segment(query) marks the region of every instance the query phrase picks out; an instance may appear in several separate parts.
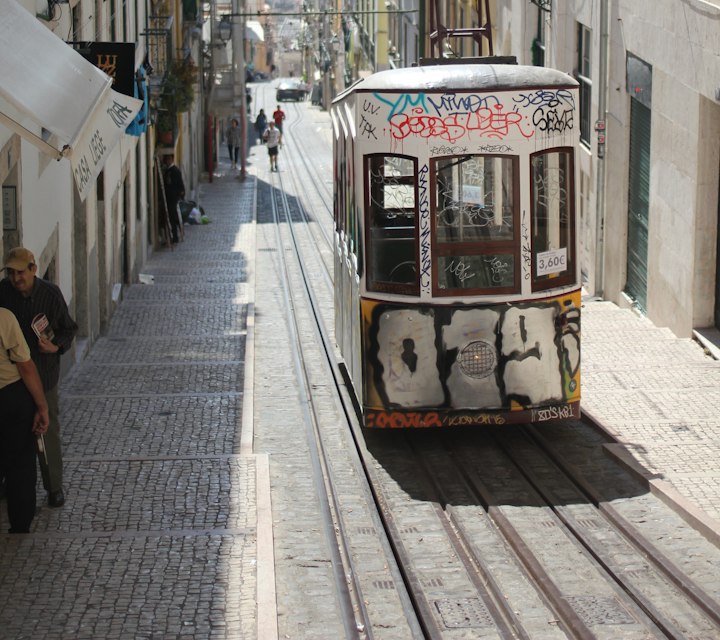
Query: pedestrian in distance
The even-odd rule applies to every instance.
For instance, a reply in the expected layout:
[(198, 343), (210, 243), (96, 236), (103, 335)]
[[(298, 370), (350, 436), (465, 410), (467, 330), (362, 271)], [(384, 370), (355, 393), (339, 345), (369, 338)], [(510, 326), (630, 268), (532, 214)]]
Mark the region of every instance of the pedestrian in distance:
[(48, 503), (50, 507), (61, 507), (65, 502), (63, 483), (63, 467), (59, 413), (58, 385), (60, 376), (61, 355), (69, 350), (79, 328), (70, 315), (66, 302), (59, 287), (37, 276), (37, 264), (31, 251), (20, 246), (9, 251), (4, 262), (7, 275), (0, 283), (0, 306), (9, 309), (16, 317), (40, 378), (49, 409), (49, 425), (45, 438), (45, 453), (39, 457), (44, 489), (48, 492)]
[(234, 170), (237, 166), (241, 142), (241, 133), (237, 119), (233, 118), (226, 132), (226, 140), (230, 159), (232, 168)]
[(179, 242), (179, 233), (181, 222), (178, 206), (179, 201), (185, 197), (185, 187), (181, 170), (175, 164), (174, 159), (174, 155), (170, 154), (165, 156), (164, 187), (167, 209), (171, 230), (173, 245)]
[(268, 120), (266, 115), (264, 109), (260, 109), (254, 124), (257, 135), (257, 138), (260, 142), (263, 138), (264, 133), (267, 127)]
[(282, 143), (282, 134), (275, 126), (274, 122), (270, 120), (268, 127), (263, 136), (263, 140), (267, 146), (270, 163), (271, 172), (277, 172), (278, 170), (277, 160), (279, 149)]
[(31, 358), (30, 350), (16, 318), (10, 310), (0, 307), (0, 404), (2, 411), (0, 422), (0, 476), (5, 477), (5, 486), (8, 518), (10, 525), (9, 533), (29, 533), (36, 508), (36, 492), (37, 470), (35, 459), (36, 439), (47, 431), (49, 420), (48, 406), (37, 369)]
[(283, 123), (285, 119), (285, 112), (281, 108), (279, 104), (278, 104), (276, 109), (273, 113), (273, 120), (277, 129), (282, 133), (283, 127)]

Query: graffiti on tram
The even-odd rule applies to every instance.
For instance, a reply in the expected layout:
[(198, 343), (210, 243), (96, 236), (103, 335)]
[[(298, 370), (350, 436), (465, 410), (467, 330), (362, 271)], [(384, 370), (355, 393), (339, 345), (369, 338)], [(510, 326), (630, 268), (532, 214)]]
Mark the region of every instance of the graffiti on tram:
[(442, 94), (416, 93), (387, 94), (375, 93), (363, 98), (359, 135), (376, 141), (382, 131), (396, 141), (403, 141), (409, 138), (425, 139), (441, 145), (454, 145), (459, 141), (475, 138), (502, 140), (514, 138), (530, 139), (537, 135), (563, 135), (574, 129), (575, 102), (572, 92), (566, 89), (540, 89), (533, 91), (516, 92), (511, 94), (459, 93), (447, 92)]
[[(435, 419), (431, 413), (421, 411), (422, 407), (437, 407), (450, 412), (468, 409), (474, 417), (472, 424), (491, 424), (471, 410), (492, 407), (506, 412), (547, 405), (547, 416), (539, 410), (534, 419), (540, 421), (563, 416), (563, 404), (579, 400), (580, 331), (579, 294), (569, 295), (515, 306), (497, 305), (473, 308), (420, 306), (407, 308), (396, 304), (364, 301), (363, 312), (366, 328), (366, 361), (372, 372), (366, 388), (369, 405), (385, 409), (383, 420), (428, 423)], [(419, 411), (418, 415), (402, 412), (397, 415), (388, 412), (395, 407)]]

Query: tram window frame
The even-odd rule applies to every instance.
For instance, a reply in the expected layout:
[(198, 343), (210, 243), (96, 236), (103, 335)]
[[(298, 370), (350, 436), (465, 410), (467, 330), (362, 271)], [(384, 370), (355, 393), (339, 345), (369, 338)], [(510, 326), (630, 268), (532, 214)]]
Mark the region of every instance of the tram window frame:
[[(464, 297), (482, 295), (494, 295), (517, 294), (521, 291), (520, 202), (520, 159), (518, 155), (493, 154), (482, 154), (478, 153), (431, 158), (430, 164), (431, 221), (433, 266), (432, 287), (434, 297)], [(495, 159), (510, 161), (502, 170), (510, 169), (508, 181), (512, 189), (504, 193), (503, 198), (511, 197), (511, 234), (506, 238), (447, 242), (440, 240), (438, 229), (438, 168), (440, 163), (454, 160), (458, 163), (470, 157), (481, 158), (485, 161)], [(442, 271), (452, 270), (459, 279), (463, 270), (473, 268), (473, 260), (483, 256), (483, 261), (490, 264), (491, 273), (501, 275), (510, 262), (512, 267), (512, 283), (505, 286), (481, 287), (440, 287), (440, 275)], [(447, 264), (441, 266), (443, 259)]]
[[(531, 222), (530, 236), (531, 240), (531, 250), (532, 262), (531, 269), (532, 292), (543, 291), (559, 287), (577, 284), (576, 269), (577, 246), (576, 239), (575, 157), (573, 147), (554, 147), (531, 154), (529, 161)], [(538, 240), (539, 220), (536, 203), (537, 191), (535, 187), (535, 174), (534, 161), (541, 156), (548, 156), (552, 154), (564, 154), (566, 159), (565, 175), (567, 180), (558, 187), (565, 190), (570, 196), (565, 198), (568, 224), (564, 228), (560, 228), (557, 233), (564, 234), (565, 245), (544, 251), (559, 251), (565, 248), (565, 269), (555, 272), (550, 272), (538, 275), (539, 259)]]
[(341, 135), (336, 140), (336, 149), (333, 169), (336, 188), (334, 194), (334, 219), (335, 229), (340, 239), (344, 244), (349, 254), (356, 257), (358, 274), (362, 276), (362, 260), (357, 215), (357, 207), (353, 183), (354, 171), (354, 139)]
[[(419, 296), (420, 292), (419, 276), (418, 221), (419, 194), (418, 189), (418, 158), (401, 154), (381, 153), (365, 155), (363, 160), (365, 225), (365, 244), (366, 254), (364, 264), (367, 291), (372, 292)], [(396, 255), (401, 247), (406, 244), (412, 251), (411, 259), (399, 261), (387, 274), (391, 275), (399, 266), (402, 273), (414, 272), (412, 281), (399, 282), (386, 279), (377, 273), (381, 259), (391, 255), (383, 245), (392, 246)], [(378, 206), (385, 201), (385, 188), (400, 185), (412, 185), (413, 207), (388, 207)], [(413, 168), (408, 174), (384, 176), (388, 158), (395, 158), (411, 162)], [(399, 215), (403, 215), (407, 221), (412, 221), (412, 225), (402, 225), (389, 222), (397, 220)], [(408, 234), (407, 229), (411, 229), (412, 233)]]

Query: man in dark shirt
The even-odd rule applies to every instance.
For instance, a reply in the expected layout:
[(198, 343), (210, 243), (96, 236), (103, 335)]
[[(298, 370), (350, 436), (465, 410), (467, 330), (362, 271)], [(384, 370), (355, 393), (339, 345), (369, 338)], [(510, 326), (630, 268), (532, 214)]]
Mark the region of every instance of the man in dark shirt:
[(164, 179), (165, 193), (167, 208), (171, 230), (173, 243), (179, 242), (179, 233), (181, 222), (180, 214), (178, 212), (178, 202), (185, 197), (185, 187), (181, 171), (175, 164), (173, 155), (169, 155), (165, 157), (166, 165)]
[[(60, 371), (60, 356), (70, 348), (78, 329), (77, 325), (70, 315), (65, 301), (59, 287), (36, 276), (37, 268), (34, 256), (28, 249), (17, 247), (8, 252), (4, 262), (7, 277), (0, 281), (0, 306), (10, 309), (17, 318), (41, 379), (49, 407), (50, 424), (45, 439), (46, 456), (39, 457), (44, 487), (48, 492), (48, 504), (52, 507), (62, 506), (65, 501), (63, 486), (63, 469), (59, 417), (58, 386)], [(42, 324), (47, 324), (44, 330)]]

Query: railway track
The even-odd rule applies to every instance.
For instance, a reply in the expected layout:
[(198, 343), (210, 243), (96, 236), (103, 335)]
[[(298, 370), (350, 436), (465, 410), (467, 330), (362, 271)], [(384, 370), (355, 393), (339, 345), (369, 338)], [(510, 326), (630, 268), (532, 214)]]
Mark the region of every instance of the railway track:
[[(720, 585), (716, 579), (720, 565), (720, 551), (602, 453), (605, 442), (592, 428), (579, 422), (556, 426), (414, 432), (361, 431), (341, 367), (336, 362), (332, 333), (332, 242), (330, 197), (316, 168), (325, 162), (304, 157), (310, 132), (303, 128), (305, 105), (289, 109), (282, 172), (272, 176), (265, 195), (272, 208), (288, 325), (294, 338), (294, 369), (301, 382), (305, 415), (304, 431), (312, 457), (317, 493), (322, 496), (325, 539), (332, 555), (333, 572), (346, 638), (684, 638), (696, 640), (720, 637)], [(315, 144), (313, 154), (322, 153), (322, 145)]]

